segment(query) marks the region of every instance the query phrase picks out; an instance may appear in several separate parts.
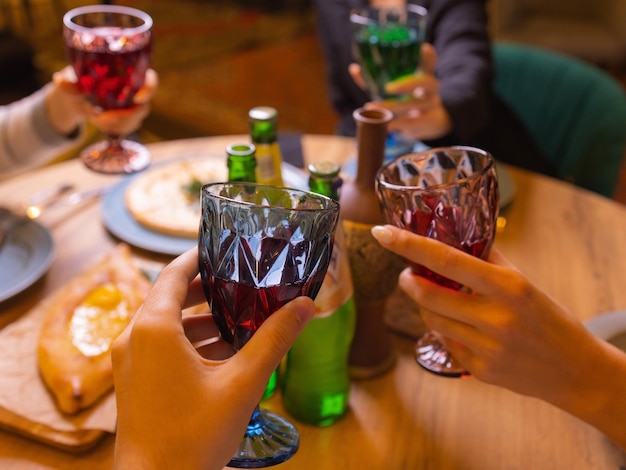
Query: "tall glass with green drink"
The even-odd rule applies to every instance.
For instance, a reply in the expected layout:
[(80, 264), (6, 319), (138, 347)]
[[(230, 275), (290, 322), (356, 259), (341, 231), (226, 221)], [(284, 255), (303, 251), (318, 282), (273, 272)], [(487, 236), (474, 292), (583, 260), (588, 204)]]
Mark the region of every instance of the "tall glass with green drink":
[(409, 4), (381, 8), (365, 7), (352, 10), (350, 18), (353, 34), (355, 49), (354, 53), (361, 66), (362, 73), (373, 99), (394, 98), (385, 93), (385, 85), (390, 81), (415, 73), (420, 61), (420, 49), (425, 37), (427, 14), (427, 10), (421, 6)]
[[(421, 46), (425, 38), (427, 18), (427, 10), (421, 6), (410, 4), (405, 4), (381, 8), (369, 7), (358, 8), (351, 11), (350, 18), (353, 36), (353, 53), (361, 68), (361, 72), (373, 100), (392, 99), (402, 99), (402, 97), (389, 95), (385, 91), (385, 85), (390, 81), (415, 73), (420, 61)], [(385, 153), (386, 161), (412, 151), (414, 142), (398, 133), (390, 133), (387, 141)]]

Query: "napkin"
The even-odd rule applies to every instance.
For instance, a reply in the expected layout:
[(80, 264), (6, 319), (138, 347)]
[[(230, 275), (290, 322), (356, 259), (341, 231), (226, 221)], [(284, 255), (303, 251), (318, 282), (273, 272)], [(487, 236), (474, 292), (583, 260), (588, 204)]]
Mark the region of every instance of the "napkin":
[(277, 138), (281, 150), (282, 160), (300, 169), (304, 168), (304, 159), (301, 140), (302, 138), (302, 134), (297, 132), (279, 132)]
[(113, 433), (116, 426), (116, 406), (113, 393), (109, 393), (92, 407), (72, 416), (61, 413), (58, 409), (53, 398), (40, 378), (37, 359), (37, 344), (42, 325), (48, 306), (53, 300), (54, 295), (38, 304), (20, 319), (4, 328), (0, 333), (0, 407), (33, 422), (44, 424), (56, 430), (69, 432), (81, 430), (100, 430)]

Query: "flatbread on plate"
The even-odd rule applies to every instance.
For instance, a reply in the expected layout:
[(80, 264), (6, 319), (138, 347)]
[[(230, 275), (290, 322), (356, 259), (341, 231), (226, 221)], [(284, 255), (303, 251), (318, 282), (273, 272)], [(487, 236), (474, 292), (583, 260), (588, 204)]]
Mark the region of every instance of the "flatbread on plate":
[(125, 204), (130, 214), (138, 223), (151, 230), (173, 236), (191, 238), (197, 238), (200, 216), (200, 187), (204, 184), (217, 181), (225, 181), (227, 177), (226, 158), (222, 160), (211, 158), (196, 159), (179, 161), (156, 167), (141, 174), (127, 187), (125, 194)]

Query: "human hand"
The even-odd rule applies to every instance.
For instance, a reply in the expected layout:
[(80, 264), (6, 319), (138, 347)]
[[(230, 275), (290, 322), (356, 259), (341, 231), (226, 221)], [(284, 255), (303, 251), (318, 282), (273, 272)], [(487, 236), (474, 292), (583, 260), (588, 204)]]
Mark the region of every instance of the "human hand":
[(103, 110), (91, 104), (80, 91), (76, 83), (76, 76), (71, 66), (66, 66), (65, 68), (55, 73), (52, 78), (53, 88), (49, 96), (47, 110), (51, 124), (62, 134), (68, 133), (85, 120), (90, 122), (102, 132), (111, 135), (126, 135), (135, 131), (140, 128), (143, 121), (150, 112), (150, 101), (158, 85), (158, 74), (152, 69), (147, 70), (143, 86), (136, 94), (134, 98), (134, 107), (126, 109)]
[[(401, 99), (386, 99), (368, 103), (365, 107), (382, 107), (394, 112), (394, 118), (389, 125), (389, 130), (399, 132), (405, 136), (417, 140), (426, 140), (444, 137), (452, 131), (452, 122), (439, 94), (439, 81), (434, 74), (437, 58), (436, 51), (431, 44), (425, 43), (421, 45), (420, 58), (420, 64), (415, 74), (399, 78), (387, 84), (385, 89), (388, 94), (403, 95)], [(352, 77), (359, 86), (366, 90), (366, 86), (358, 64), (351, 64), (348, 69)]]
[[(116, 468), (222, 468), (232, 457), (243, 435), (253, 410), (260, 400), (270, 376), (316, 309), (309, 298), (295, 299), (269, 317), (245, 346), (233, 356), (231, 346), (218, 339), (218, 331), (210, 315), (193, 315), (181, 320), (181, 309), (206, 301), (198, 274), (197, 249), (192, 249), (173, 261), (163, 270), (142, 306), (133, 317), (130, 324), (115, 342), (112, 351), (113, 368), (118, 412), (118, 422), (116, 446)], [(168, 413), (167, 426), (163, 426), (163, 413)]]
[(540, 398), (586, 421), (615, 441), (622, 449), (626, 449), (626, 433), (623, 424), (626, 419), (626, 408), (622, 399), (626, 394), (626, 353), (592, 335), (584, 326), (553, 299), (534, 285), (512, 266), (497, 250), (492, 250), (489, 263), (435, 240), (393, 226), (373, 227), (372, 234), (382, 246), (407, 259), (424, 266), (469, 288), (471, 293), (446, 288), (414, 274), (409, 267), (400, 274), (399, 285), (418, 304), (425, 324), (444, 338), (447, 349), (478, 379), (507, 388), (515, 392)]
[[(446, 288), (414, 274), (409, 267), (400, 274), (399, 285), (420, 307), (423, 319), (430, 328), (443, 336), (448, 350), (478, 379), (507, 388), (519, 393), (538, 397), (571, 411), (574, 404), (565, 402), (577, 396), (571, 390), (582, 389), (581, 377), (585, 377), (584, 364), (592, 364), (598, 353), (599, 341), (588, 332), (581, 323), (554, 300), (535, 286), (504, 259), (497, 250), (493, 250), (489, 262), (477, 258), (435, 240), (417, 235), (393, 226), (375, 227), (372, 233), (383, 246), (411, 261), (422, 265), (471, 289), (471, 293)], [(588, 372), (594, 374), (593, 365)]]

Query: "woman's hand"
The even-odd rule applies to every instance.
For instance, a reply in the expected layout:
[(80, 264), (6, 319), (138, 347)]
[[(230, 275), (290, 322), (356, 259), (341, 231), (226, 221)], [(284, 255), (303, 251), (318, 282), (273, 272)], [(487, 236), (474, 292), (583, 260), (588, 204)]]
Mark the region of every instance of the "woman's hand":
[(234, 356), (231, 346), (220, 340), (217, 329), (210, 315), (193, 315), (181, 320), (181, 310), (205, 300), (198, 274), (197, 249), (193, 249), (176, 259), (163, 270), (142, 306), (134, 316), (130, 324), (114, 344), (112, 354), (118, 414), (116, 449), (116, 468), (221, 468), (230, 460), (243, 435), (253, 410), (263, 394), (268, 379), (306, 323), (314, 315), (314, 304), (309, 298), (298, 298), (271, 315), (245, 346)]
[[(383, 107), (393, 112), (395, 117), (389, 125), (389, 130), (399, 132), (408, 137), (417, 140), (426, 140), (444, 137), (452, 131), (452, 122), (439, 94), (439, 82), (434, 73), (437, 60), (437, 54), (432, 44), (424, 43), (421, 48), (420, 57), (420, 64), (415, 74), (403, 77), (388, 83), (385, 89), (388, 94), (403, 95), (398, 99), (387, 99), (368, 103), (365, 107)], [(349, 72), (357, 84), (366, 90), (366, 86), (358, 64), (350, 64)]]
[(146, 73), (144, 84), (134, 97), (134, 107), (126, 109), (103, 110), (92, 105), (79, 90), (76, 84), (76, 77), (71, 65), (54, 74), (52, 80), (53, 86), (48, 96), (46, 109), (50, 123), (60, 134), (68, 134), (85, 121), (89, 121), (103, 133), (113, 135), (126, 135), (138, 130), (150, 111), (150, 101), (158, 85), (158, 75), (153, 69), (149, 69)]
[(582, 324), (553, 299), (536, 287), (493, 249), (488, 263), (438, 241), (387, 225), (372, 228), (372, 234), (384, 247), (411, 261), (422, 265), (469, 288), (471, 293), (449, 289), (416, 275), (408, 267), (400, 274), (399, 285), (418, 304), (425, 323), (443, 336), (448, 350), (477, 378), (509, 389), (515, 392), (540, 398), (590, 423), (626, 450), (626, 404), (623, 399), (626, 394), (626, 354), (589, 333)]
[(539, 289), (509, 264), (497, 250), (493, 250), (489, 262), (477, 258), (435, 240), (420, 236), (393, 226), (375, 227), (372, 233), (382, 245), (401, 256), (454, 280), (471, 289), (471, 293), (458, 291), (441, 286), (414, 274), (409, 267), (400, 274), (399, 285), (419, 305), (425, 323), (445, 338), (447, 348), (474, 376), (484, 381), (502, 386), (519, 393), (538, 397), (571, 411), (577, 407), (575, 390), (586, 393), (585, 387), (603, 381), (601, 364), (606, 363), (607, 344), (590, 334), (581, 323), (553, 299)]

